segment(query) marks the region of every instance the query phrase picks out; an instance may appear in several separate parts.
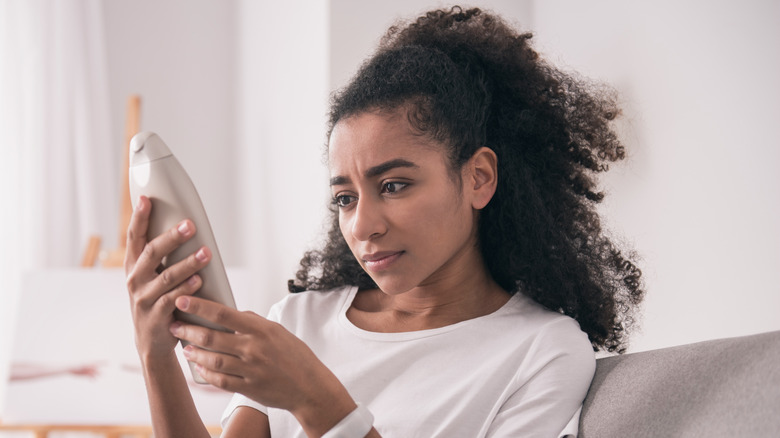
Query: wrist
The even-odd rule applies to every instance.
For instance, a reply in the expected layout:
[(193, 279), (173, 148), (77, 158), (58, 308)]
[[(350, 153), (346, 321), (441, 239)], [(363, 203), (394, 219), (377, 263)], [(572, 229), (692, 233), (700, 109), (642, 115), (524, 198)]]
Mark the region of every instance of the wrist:
[(306, 383), (301, 389), (297, 403), (288, 408), (309, 437), (321, 436), (333, 427), (341, 420), (356, 409), (357, 405), (345, 387), (330, 371), (323, 367), (326, 373), (318, 373), (316, 378)]
[(159, 354), (139, 352), (139, 358), (143, 369), (148, 370), (152, 370), (171, 367), (173, 363), (180, 368), (178, 360), (175, 352), (173, 350), (165, 354)]
[(372, 430), (374, 418), (370, 411), (364, 406), (357, 402), (357, 407), (350, 413), (324, 434), (321, 438), (363, 438)]
[(307, 407), (298, 409), (292, 413), (303, 428), (307, 436), (321, 436), (335, 426), (341, 420), (354, 411), (357, 406), (355, 402), (350, 399), (348, 403), (337, 402), (325, 405), (308, 405)]

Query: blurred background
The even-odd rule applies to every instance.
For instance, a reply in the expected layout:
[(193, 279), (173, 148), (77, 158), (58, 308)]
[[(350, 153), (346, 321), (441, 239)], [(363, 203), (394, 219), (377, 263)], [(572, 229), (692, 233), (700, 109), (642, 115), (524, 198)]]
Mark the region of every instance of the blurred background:
[[(44, 296), (77, 295), (87, 284), (125, 303), (123, 275), (119, 268), (78, 268), (90, 235), (101, 235), (103, 255), (117, 246), (127, 97), (141, 96), (141, 129), (157, 132), (173, 150), (194, 181), (209, 214), (223, 260), (241, 281), (240, 306), (262, 314), (284, 294), (302, 253), (318, 244), (325, 226), (329, 193), (324, 159), (325, 123), (330, 93), (345, 84), (391, 23), (447, 3), (404, 0), (389, 2), (354, 0), (305, 1), (203, 0), (0, 0), (0, 383), (1, 401), (15, 343), (35, 332), (55, 330), (71, 318), (87, 319), (100, 309), (80, 300), (61, 310), (60, 321), (19, 321), (18, 314), (30, 315), (30, 283), (46, 289)], [(520, 29), (533, 31), (536, 48), (554, 65), (612, 85), (619, 92), (625, 113), (618, 126), (630, 156), (601, 180), (608, 195), (602, 209), (609, 230), (639, 253), (648, 291), (639, 332), (635, 333), (630, 352), (780, 329), (780, 129), (780, 2), (766, 0), (732, 1), (553, 1), (483, 0), (467, 4), (493, 10)], [(26, 281), (63, 273), (64, 281)], [(95, 286), (94, 276), (106, 276), (105, 286)]]

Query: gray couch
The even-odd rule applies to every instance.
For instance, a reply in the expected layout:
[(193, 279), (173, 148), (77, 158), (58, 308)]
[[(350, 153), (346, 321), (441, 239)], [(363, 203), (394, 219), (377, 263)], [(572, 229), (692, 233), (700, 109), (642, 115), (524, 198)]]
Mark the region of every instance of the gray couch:
[(599, 359), (594, 379), (584, 404), (580, 424), (580, 438), (640, 437), (780, 437), (780, 331), (755, 335), (702, 342), (694, 344)]

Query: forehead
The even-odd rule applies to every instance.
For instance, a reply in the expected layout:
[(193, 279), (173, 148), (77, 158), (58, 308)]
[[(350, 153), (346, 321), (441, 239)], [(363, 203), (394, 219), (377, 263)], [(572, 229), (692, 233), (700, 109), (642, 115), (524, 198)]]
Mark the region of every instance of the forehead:
[(359, 172), (386, 161), (402, 158), (411, 161), (445, 161), (445, 149), (443, 145), (412, 129), (403, 111), (397, 110), (390, 113), (384, 112), (364, 112), (341, 120), (334, 126), (329, 140), (328, 161), (331, 175), (340, 175), (355, 171)]

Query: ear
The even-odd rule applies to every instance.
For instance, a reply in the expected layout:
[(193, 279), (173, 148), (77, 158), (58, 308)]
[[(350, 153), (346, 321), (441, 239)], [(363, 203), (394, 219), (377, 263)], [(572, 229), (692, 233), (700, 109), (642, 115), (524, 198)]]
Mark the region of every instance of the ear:
[(497, 172), (497, 156), (492, 149), (485, 147), (481, 147), (471, 157), (465, 167), (464, 183), (464, 189), (470, 193), (471, 203), (473, 209), (480, 210), (482, 209), (489, 203), (496, 191), (498, 175)]

